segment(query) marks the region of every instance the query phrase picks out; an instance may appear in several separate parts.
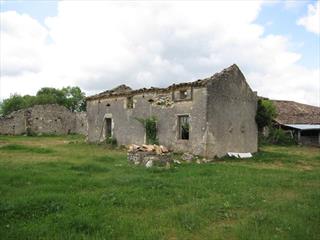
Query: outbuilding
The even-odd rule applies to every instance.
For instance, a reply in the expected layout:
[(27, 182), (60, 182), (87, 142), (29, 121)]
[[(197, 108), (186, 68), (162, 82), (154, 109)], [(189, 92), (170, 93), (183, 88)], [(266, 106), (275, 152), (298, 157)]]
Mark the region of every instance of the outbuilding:
[(318, 107), (291, 101), (272, 100), (276, 108), (278, 115), (275, 120), (275, 125), (288, 132), (295, 139), (298, 144), (307, 145), (320, 146), (320, 108)]

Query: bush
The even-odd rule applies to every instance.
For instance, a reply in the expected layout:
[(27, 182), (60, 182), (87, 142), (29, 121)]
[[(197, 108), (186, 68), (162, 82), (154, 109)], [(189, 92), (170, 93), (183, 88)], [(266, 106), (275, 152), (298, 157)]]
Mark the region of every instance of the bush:
[(135, 119), (137, 120), (143, 124), (145, 128), (146, 132), (146, 140), (147, 144), (159, 144), (159, 142), (157, 136), (157, 121), (156, 117), (152, 116), (150, 117), (145, 119), (137, 118)]
[(268, 100), (260, 99), (258, 101), (257, 111), (255, 119), (258, 126), (259, 131), (261, 132), (264, 127), (268, 126), (270, 127), (274, 118), (277, 116), (276, 109), (272, 102), (273, 101)]
[(112, 137), (108, 137), (107, 139), (106, 137), (106, 144), (111, 146), (116, 147), (117, 146), (117, 142), (116, 138)]
[(266, 137), (261, 134), (259, 134), (259, 144), (262, 145), (268, 144), (285, 145), (291, 145), (296, 144), (296, 143), (295, 139), (286, 132), (284, 130), (272, 127), (270, 127), (270, 132), (268, 136)]

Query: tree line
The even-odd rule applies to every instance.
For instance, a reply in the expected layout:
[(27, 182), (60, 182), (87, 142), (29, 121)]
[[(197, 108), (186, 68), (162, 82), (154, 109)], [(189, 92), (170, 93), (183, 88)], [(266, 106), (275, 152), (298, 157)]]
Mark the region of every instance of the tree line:
[(70, 110), (70, 111), (77, 112), (85, 111), (86, 109), (85, 93), (81, 91), (80, 87), (72, 87), (68, 86), (61, 89), (46, 87), (42, 88), (37, 92), (35, 96), (27, 95), (20, 96), (22, 95), (15, 94), (4, 100), (0, 105), (0, 115), (4, 116), (9, 114), (14, 111), (31, 107), (35, 105), (56, 104), (64, 106)]

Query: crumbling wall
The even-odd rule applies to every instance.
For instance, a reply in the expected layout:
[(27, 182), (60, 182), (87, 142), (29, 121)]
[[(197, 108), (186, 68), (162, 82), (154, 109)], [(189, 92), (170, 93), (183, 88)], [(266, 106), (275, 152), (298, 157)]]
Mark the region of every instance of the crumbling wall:
[(10, 135), (14, 135), (15, 133), (15, 129), (14, 118), (12, 117), (4, 117), (0, 118), (0, 132), (1, 134)]
[(68, 134), (74, 132), (75, 126), (75, 115), (63, 106), (54, 104), (50, 105), (37, 105), (31, 108), (31, 124), (30, 128), (32, 133), (42, 134), (40, 133), (49, 134), (55, 134), (59, 135)]
[(0, 118), (0, 134), (16, 135), (25, 134), (53, 134), (60, 135), (72, 133), (77, 133), (81, 134), (86, 135), (87, 131), (86, 117), (86, 113), (75, 113), (71, 112), (63, 106), (52, 104), (50, 105), (37, 105), (31, 108), (21, 110), (14, 112), (9, 115), (5, 117)]
[(9, 116), (1, 117), (0, 120), (0, 134), (14, 135), (18, 135), (26, 133), (26, 115), (24, 110), (21, 110), (17, 111), (8, 115)]
[(73, 131), (73, 132), (78, 134), (87, 135), (88, 130), (87, 113), (85, 112), (76, 112), (75, 115), (75, 127)]
[[(136, 118), (147, 118), (154, 115), (157, 119), (157, 134), (159, 139), (159, 143), (177, 151), (186, 151), (201, 155), (204, 154), (205, 141), (204, 136), (206, 124), (206, 87), (192, 88), (192, 99), (177, 101), (173, 99), (174, 92), (170, 91), (158, 93), (154, 92), (140, 93), (133, 96), (133, 108), (128, 108), (127, 103), (127, 97), (124, 96), (92, 100), (87, 102), (88, 125), (88, 140), (91, 142), (105, 141), (105, 118), (112, 118), (112, 131), (114, 136), (119, 144), (143, 144), (145, 141), (145, 130), (143, 126)], [(190, 115), (190, 140), (185, 140), (178, 139), (178, 115)], [(191, 87), (189, 87), (189, 92), (191, 91)], [(180, 91), (178, 88), (174, 91)]]

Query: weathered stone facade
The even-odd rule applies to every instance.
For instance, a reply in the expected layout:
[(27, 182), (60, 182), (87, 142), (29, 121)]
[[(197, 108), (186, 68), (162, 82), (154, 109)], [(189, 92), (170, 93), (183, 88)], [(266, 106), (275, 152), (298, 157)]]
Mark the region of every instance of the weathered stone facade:
[[(112, 135), (119, 144), (142, 144), (146, 142), (145, 130), (143, 126), (137, 119), (155, 116), (157, 120), (157, 132), (159, 143), (179, 152), (188, 152), (210, 158), (216, 156), (222, 156), (229, 152), (257, 152), (257, 127), (255, 121), (257, 102), (257, 95), (249, 87), (242, 73), (236, 65), (232, 66), (206, 79), (200, 80), (194, 82), (172, 85), (167, 88), (156, 88), (133, 90), (125, 86), (98, 94), (87, 98), (88, 130), (88, 141), (93, 142), (105, 141), (107, 135)], [(181, 138), (181, 120), (184, 117), (188, 119), (188, 139)]]
[(12, 113), (7, 116), (0, 118), (0, 134), (14, 135), (29, 134), (55, 134), (59, 135), (73, 133), (77, 133), (85, 135), (87, 134), (87, 126), (86, 113), (77, 113), (71, 112), (66, 108), (59, 105), (53, 104), (51, 105), (37, 105), (31, 108), (25, 109), (20, 110)]

